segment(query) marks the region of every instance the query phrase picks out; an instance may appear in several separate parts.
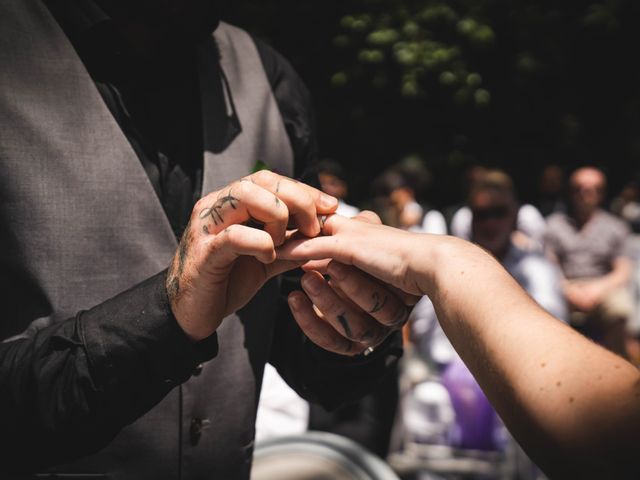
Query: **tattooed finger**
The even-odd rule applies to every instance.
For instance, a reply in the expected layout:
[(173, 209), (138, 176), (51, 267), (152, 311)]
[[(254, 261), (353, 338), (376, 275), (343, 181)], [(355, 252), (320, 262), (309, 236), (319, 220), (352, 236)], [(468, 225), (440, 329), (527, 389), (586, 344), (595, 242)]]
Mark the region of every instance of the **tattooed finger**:
[(317, 345), (325, 350), (342, 355), (356, 355), (362, 352), (367, 347), (352, 341), (342, 335), (337, 331), (324, 319), (319, 316), (314, 309), (313, 305), (307, 296), (302, 292), (297, 291), (290, 294), (288, 300), (294, 318), (306, 336)]
[(302, 278), (302, 284), (303, 288), (313, 303), (322, 314), (326, 320), (340, 335), (352, 341), (368, 346), (377, 344), (386, 334), (388, 329), (349, 301), (342, 298), (323, 278), (318, 272), (308, 272)]
[(392, 290), (375, 279), (354, 267), (348, 266), (332, 260), (326, 269), (331, 278), (331, 283), (336, 285), (347, 297), (359, 307), (368, 313), (380, 323), (391, 328), (398, 328), (404, 324), (408, 317), (409, 310), (402, 300)]

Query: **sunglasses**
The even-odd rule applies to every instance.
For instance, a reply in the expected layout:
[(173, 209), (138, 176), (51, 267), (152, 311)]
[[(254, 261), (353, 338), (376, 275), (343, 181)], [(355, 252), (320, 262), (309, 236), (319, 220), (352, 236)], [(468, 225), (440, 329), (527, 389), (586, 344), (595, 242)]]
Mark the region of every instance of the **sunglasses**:
[(472, 209), (473, 219), (475, 221), (480, 221), (492, 219), (501, 219), (506, 217), (509, 213), (509, 208), (505, 206), (497, 206), (495, 207), (491, 207), (479, 209)]

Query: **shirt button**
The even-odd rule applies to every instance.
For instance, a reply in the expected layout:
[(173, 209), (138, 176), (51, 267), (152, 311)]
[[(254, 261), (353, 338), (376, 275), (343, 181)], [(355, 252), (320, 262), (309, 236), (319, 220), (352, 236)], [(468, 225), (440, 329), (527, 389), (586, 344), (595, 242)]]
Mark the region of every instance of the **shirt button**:
[(195, 376), (196, 376), (200, 375), (204, 367), (204, 364), (200, 363), (202, 364), (197, 365), (194, 370), (192, 375)]
[(191, 445), (197, 445), (202, 435), (203, 430), (209, 427), (210, 423), (210, 419), (203, 419), (195, 418), (191, 420), (190, 431), (190, 439)]

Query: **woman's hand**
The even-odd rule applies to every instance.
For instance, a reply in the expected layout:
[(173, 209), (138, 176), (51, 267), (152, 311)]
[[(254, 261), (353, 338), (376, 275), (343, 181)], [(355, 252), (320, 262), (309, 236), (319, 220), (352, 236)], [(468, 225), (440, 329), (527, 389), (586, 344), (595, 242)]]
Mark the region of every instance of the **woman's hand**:
[[(414, 296), (420, 296), (426, 293), (423, 284), (426, 276), (424, 272), (417, 274), (413, 264), (422, 264), (431, 255), (426, 247), (430, 238), (436, 243), (438, 236), (414, 234), (382, 225), (374, 212), (362, 212), (357, 218), (350, 219), (336, 215), (329, 216), (323, 223), (322, 236), (309, 239), (290, 240), (277, 250), (277, 257), (282, 260), (309, 261), (303, 268), (307, 270), (323, 270), (328, 262), (324, 259), (331, 259), (347, 266), (353, 266), (383, 282)], [(423, 252), (426, 257), (418, 262), (416, 256)]]
[[(293, 292), (289, 298), (290, 307), (299, 326), (313, 342), (325, 349), (339, 354), (350, 355), (369, 352), (394, 331), (401, 329), (408, 319), (410, 308), (418, 301), (419, 296), (408, 294), (399, 288), (401, 281), (391, 284), (390, 265), (401, 265), (403, 260), (399, 249), (391, 249), (386, 245), (387, 254), (379, 243), (369, 242), (363, 251), (361, 238), (376, 240), (393, 230), (381, 226), (379, 218), (371, 212), (364, 212), (353, 220), (334, 215), (323, 221), (323, 233), (333, 236), (316, 237), (320, 242), (310, 243), (306, 240), (290, 240), (278, 250), (278, 258), (299, 261), (310, 260), (303, 267), (307, 272), (302, 279), (303, 292)], [(376, 271), (383, 272), (385, 277), (374, 278)], [(397, 279), (401, 279), (403, 275), (400, 270), (396, 270)], [(358, 261), (359, 256), (376, 261)], [(322, 274), (329, 274), (330, 280), (326, 281)], [(384, 258), (381, 263), (376, 258)]]

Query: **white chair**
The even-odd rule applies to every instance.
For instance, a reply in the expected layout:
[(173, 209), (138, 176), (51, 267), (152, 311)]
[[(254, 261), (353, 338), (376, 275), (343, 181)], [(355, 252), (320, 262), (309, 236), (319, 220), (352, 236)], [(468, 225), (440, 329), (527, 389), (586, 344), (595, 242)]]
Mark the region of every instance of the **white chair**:
[(272, 438), (256, 444), (251, 475), (251, 480), (400, 480), (386, 463), (351, 440), (331, 433), (321, 432), (307, 432), (303, 434)]

